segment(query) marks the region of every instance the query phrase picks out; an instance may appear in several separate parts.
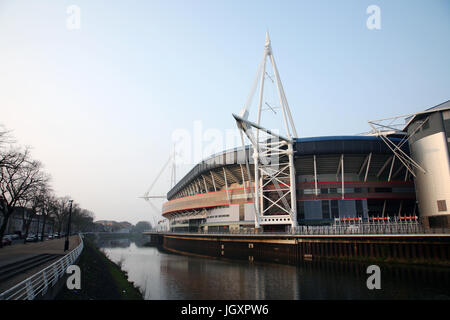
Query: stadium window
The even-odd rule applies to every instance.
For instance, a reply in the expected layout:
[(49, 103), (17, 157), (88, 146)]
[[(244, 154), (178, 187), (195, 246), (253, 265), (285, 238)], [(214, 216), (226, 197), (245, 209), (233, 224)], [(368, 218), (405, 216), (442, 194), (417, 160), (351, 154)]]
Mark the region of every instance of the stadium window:
[[(344, 193), (354, 193), (354, 188), (344, 188)], [(342, 188), (337, 188), (337, 193), (342, 193)]]
[(304, 205), (305, 204), (301, 201), (297, 203), (297, 218), (298, 222), (300, 220), (304, 220), (305, 214)]
[(395, 193), (408, 193), (415, 192), (414, 188), (392, 188), (392, 192)]
[(449, 156), (450, 154), (450, 110), (442, 113), (444, 125), (444, 129), (446, 133), (447, 143)]
[(239, 220), (241, 221), (245, 220), (245, 211), (244, 206), (243, 204), (239, 204)]
[(329, 202), (328, 200), (324, 200), (323, 202), (322, 200), (322, 218), (325, 219), (330, 219), (330, 209)]
[(332, 218), (339, 218), (339, 211), (338, 204), (338, 200), (333, 200), (329, 201), (331, 202), (331, 210)]
[(362, 200), (356, 200), (356, 211), (357, 217), (363, 217), (363, 205)]
[(439, 200), (437, 201), (438, 211), (440, 212), (447, 211), (446, 201), (444, 200)]
[(375, 188), (375, 192), (378, 193), (388, 193), (392, 192), (392, 188)]

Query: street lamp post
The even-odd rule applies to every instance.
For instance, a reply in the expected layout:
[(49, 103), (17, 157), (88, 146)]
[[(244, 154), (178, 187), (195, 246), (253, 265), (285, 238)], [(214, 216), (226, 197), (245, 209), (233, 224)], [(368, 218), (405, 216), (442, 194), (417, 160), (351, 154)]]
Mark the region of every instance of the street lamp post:
[(66, 238), (65, 242), (64, 251), (67, 251), (69, 248), (69, 238), (70, 234), (71, 220), (72, 208), (72, 204), (73, 200), (69, 200), (70, 205), (69, 214), (68, 224)]

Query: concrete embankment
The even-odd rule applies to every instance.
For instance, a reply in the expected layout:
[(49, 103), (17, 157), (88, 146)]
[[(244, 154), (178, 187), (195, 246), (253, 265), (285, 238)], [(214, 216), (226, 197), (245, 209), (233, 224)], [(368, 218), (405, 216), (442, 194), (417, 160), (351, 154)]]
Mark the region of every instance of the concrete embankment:
[(167, 250), (179, 253), (185, 253), (215, 257), (254, 261), (277, 262), (282, 263), (295, 264), (305, 260), (316, 260), (327, 259), (336, 260), (363, 261), (450, 266), (450, 234), (393, 235), (279, 235), (262, 234), (258, 235), (228, 234), (210, 234), (152, 233), (148, 232), (143, 234), (148, 237), (149, 243), (160, 245)]

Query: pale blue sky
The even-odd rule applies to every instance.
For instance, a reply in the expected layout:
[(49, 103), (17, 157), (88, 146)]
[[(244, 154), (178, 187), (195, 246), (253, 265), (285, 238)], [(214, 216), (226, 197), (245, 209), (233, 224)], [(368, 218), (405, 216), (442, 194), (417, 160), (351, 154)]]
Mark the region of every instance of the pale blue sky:
[[(369, 131), (367, 120), (416, 112), (450, 99), (450, 2), (446, 0), (422, 1), (193, 1), (101, 1), (97, 0), (43, 1), (0, 0), (0, 123), (13, 130), (19, 143), (32, 146), (34, 157), (42, 161), (53, 178), (53, 186), (58, 195), (70, 195), (84, 207), (94, 211), (97, 219), (127, 220), (134, 223), (140, 220), (150, 220), (151, 207), (137, 197), (146, 191), (169, 154), (171, 134), (176, 129), (192, 130), (194, 121), (201, 120), (204, 128), (224, 130), (236, 128), (231, 112), (238, 113), (245, 102), (262, 55), (265, 32), (269, 30), (275, 56), (297, 129), (300, 137), (351, 134)], [(66, 29), (67, 7), (74, 4), (81, 8), (81, 30)], [(368, 30), (366, 8), (373, 4), (381, 8), (381, 30)], [(166, 194), (169, 180), (168, 173), (154, 193)]]

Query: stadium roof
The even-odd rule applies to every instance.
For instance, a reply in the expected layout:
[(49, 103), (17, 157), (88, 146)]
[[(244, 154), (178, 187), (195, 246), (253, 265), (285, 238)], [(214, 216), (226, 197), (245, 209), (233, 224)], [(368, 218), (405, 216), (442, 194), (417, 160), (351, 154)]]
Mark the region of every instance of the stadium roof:
[(435, 106), (425, 110), (426, 111), (419, 112), (411, 116), (410, 120), (409, 118), (404, 128), (403, 131), (406, 131), (407, 128), (417, 117), (435, 112), (441, 111), (448, 110), (450, 109), (450, 100), (447, 100), (447, 101)]
[[(323, 136), (321, 137), (295, 138), (294, 146), (295, 156), (309, 155), (314, 154), (318, 155), (323, 154), (366, 154), (370, 153), (385, 154), (391, 154), (392, 152), (383, 140), (377, 136)], [(245, 156), (242, 147), (238, 147), (212, 155), (194, 166), (167, 194), (167, 199), (171, 198), (194, 180), (211, 170), (240, 163), (245, 165)], [(252, 164), (253, 160), (250, 153), (250, 147), (248, 144), (245, 148), (246, 156)], [(395, 143), (399, 143), (403, 139), (392, 137), (388, 138)], [(233, 162), (226, 161), (229, 154), (233, 154)], [(409, 144), (405, 144), (401, 147), (407, 152)]]

